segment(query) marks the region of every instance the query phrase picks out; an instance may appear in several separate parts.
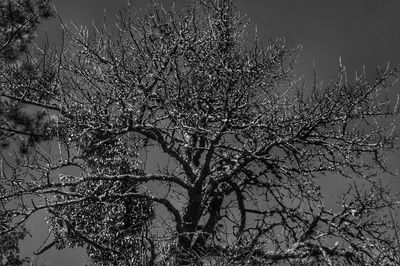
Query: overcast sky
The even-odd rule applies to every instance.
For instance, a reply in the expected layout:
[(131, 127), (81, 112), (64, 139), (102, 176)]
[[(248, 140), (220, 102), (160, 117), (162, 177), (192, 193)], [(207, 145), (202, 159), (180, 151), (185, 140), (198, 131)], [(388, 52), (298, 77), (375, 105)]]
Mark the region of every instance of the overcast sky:
[[(377, 65), (385, 66), (389, 61), (394, 65), (400, 64), (400, 0), (252, 0), (236, 0), (237, 6), (240, 12), (247, 15), (251, 22), (249, 30), (253, 32), (256, 24), (261, 39), (265, 41), (279, 37), (283, 37), (287, 40), (303, 46), (303, 51), (296, 72), (297, 76), (304, 76), (307, 81), (312, 75), (314, 62), (319, 79), (326, 82), (336, 75), (340, 56), (348, 72), (348, 76), (352, 77), (354, 71), (361, 71), (365, 65), (368, 76), (372, 78)], [(113, 20), (117, 11), (125, 6), (126, 0), (53, 0), (53, 4), (61, 17), (66, 24), (73, 22), (78, 25), (89, 25), (102, 23), (105, 9), (109, 21)], [(38, 266), (42, 261), (50, 265), (67, 266), (82, 265), (90, 263), (82, 251), (71, 251), (57, 252), (53, 250), (48, 254), (37, 259)], [(51, 39), (55, 41), (59, 38), (60, 27), (58, 19), (53, 19), (42, 26), (42, 30), (46, 29)], [(45, 226), (40, 226), (35, 223), (32, 233), (33, 237), (43, 236), (47, 230)], [(37, 242), (37, 238), (25, 241), (23, 249), (27, 256), (33, 252), (29, 249), (33, 243)], [(147, 3), (143, 0), (132, 0), (138, 13)], [(399, 165), (400, 161), (398, 156), (394, 156), (395, 164)], [(172, 1), (163, 1), (167, 7)]]

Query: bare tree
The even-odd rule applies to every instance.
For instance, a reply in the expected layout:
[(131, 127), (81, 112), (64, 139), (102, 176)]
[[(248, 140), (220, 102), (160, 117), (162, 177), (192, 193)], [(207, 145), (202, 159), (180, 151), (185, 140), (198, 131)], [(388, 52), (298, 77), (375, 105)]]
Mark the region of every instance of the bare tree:
[[(128, 10), (122, 14), (115, 33), (105, 27), (89, 33), (87, 29), (65, 30), (72, 44), (53, 54), (43, 50), (42, 69), (54, 74), (41, 86), (33, 86), (30, 80), (16, 84), (13, 79), (7, 79), (4, 92), (8, 98), (40, 110), (46, 123), (41, 124), (43, 134), (52, 140), (47, 144), (41, 138), (31, 138), (25, 154), (8, 159), (2, 175), (2, 212), (7, 213), (15, 226), (5, 231), (22, 226), (33, 212), (47, 209), (55, 242), (39, 250), (39, 254), (55, 243), (58, 247), (85, 245), (95, 260), (101, 264), (182, 265), (197, 264), (244, 265), (395, 265), (400, 262), (398, 230), (394, 214), (399, 204), (385, 185), (383, 174), (390, 172), (385, 163), (388, 153), (397, 149), (397, 101), (390, 101), (391, 90), (398, 76), (398, 68), (379, 69), (375, 79), (369, 81), (364, 74), (355, 77), (354, 82), (348, 82), (344, 68), (340, 66), (337, 79), (323, 88), (316, 83), (310, 88), (298, 87), (293, 74), (298, 50), (280, 39), (263, 46), (259, 41), (249, 42), (246, 36), (245, 24), (230, 0), (190, 2), (181, 12), (166, 10), (156, 3), (147, 15), (136, 18)], [(328, 209), (316, 179), (323, 175), (348, 180), (350, 185), (346, 193), (342, 194), (335, 209)], [(148, 167), (150, 163), (158, 160), (158, 168)]]

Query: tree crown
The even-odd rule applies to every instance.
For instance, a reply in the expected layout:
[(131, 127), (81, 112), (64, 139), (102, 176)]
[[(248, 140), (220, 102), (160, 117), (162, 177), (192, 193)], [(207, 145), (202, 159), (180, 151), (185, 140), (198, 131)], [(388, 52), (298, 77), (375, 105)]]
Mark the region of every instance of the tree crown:
[[(308, 89), (294, 83), (293, 72), (297, 54), (296, 49), (279, 39), (263, 46), (258, 40), (252, 43), (245, 38), (245, 24), (229, 0), (189, 2), (183, 11), (166, 10), (156, 3), (148, 14), (136, 19), (128, 12), (122, 16), (116, 33), (111, 33), (106, 27), (94, 30), (91, 37), (85, 28), (75, 31), (65, 30), (72, 45), (55, 53), (43, 51), (40, 69), (16, 86), (14, 78), (5, 83), (5, 94), (10, 100), (40, 109), (44, 119), (35, 127), (19, 127), (5, 119), (6, 132), (27, 136), (29, 152), (9, 167), (14, 170), (3, 177), (4, 191), (0, 199), (4, 203), (19, 199), (21, 204), (15, 208), (5, 204), (2, 210), (16, 220), (15, 227), (20, 226), (36, 211), (47, 208), (54, 241), (38, 253), (54, 244), (59, 248), (85, 245), (93, 260), (105, 264), (133, 264), (176, 263), (180, 265), (197, 263), (267, 265), (290, 263), (296, 265), (343, 264), (370, 265), (381, 264), (394, 265), (399, 262), (397, 226), (391, 215), (398, 203), (382, 183), (379, 175), (389, 170), (385, 165), (386, 154), (397, 147), (397, 104), (385, 99), (397, 78), (398, 68), (381, 69), (371, 82), (362, 75), (349, 83), (341, 65), (337, 79), (324, 88), (316, 85)], [(322, 175), (351, 178), (355, 182), (343, 196), (337, 210), (327, 209), (316, 178)], [(57, 152), (43, 152), (43, 139), (51, 139), (50, 147), (57, 146)], [(43, 72), (52, 74), (40, 87), (36, 85)], [(158, 169), (147, 166), (155, 160), (160, 160)]]

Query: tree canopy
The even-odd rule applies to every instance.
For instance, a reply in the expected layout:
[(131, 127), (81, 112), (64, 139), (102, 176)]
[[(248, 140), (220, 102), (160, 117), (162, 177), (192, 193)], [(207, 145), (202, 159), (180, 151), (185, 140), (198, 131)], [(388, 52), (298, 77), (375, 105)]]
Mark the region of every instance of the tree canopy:
[(9, 61), (17, 59), (22, 53), (26, 52), (28, 48), (28, 44), (32, 41), (35, 36), (35, 32), (41, 20), (49, 18), (52, 14), (47, 0), (38, 0), (34, 1), (30, 0), (5, 0), (0, 3), (0, 56), (1, 60)]
[[(65, 27), (66, 42), (56, 49), (40, 49), (35, 56), (27, 57), (28, 70), (10, 65), (1, 77), (2, 95), (8, 104), (17, 106), (26, 119), (19, 123), (9, 118), (2, 120), (4, 140), (22, 147), (19, 153), (7, 154), (13, 145), (3, 147), (2, 159), (0, 212), (7, 225), (0, 229), (3, 237), (22, 229), (33, 213), (46, 209), (52, 240), (37, 252), (42, 253), (53, 246), (59, 248), (83, 246), (95, 262), (104, 265), (342, 265), (397, 265), (400, 261), (397, 221), (394, 217), (399, 203), (381, 177), (390, 171), (386, 164), (386, 157), (398, 147), (398, 102), (391, 100), (399, 68), (378, 69), (376, 78), (370, 81), (362, 73), (349, 82), (344, 67), (340, 65), (336, 80), (323, 87), (316, 82), (311, 87), (299, 86), (293, 72), (298, 54), (297, 48), (279, 39), (266, 44), (248, 40), (245, 21), (236, 10), (231, 0), (189, 1), (183, 10), (166, 10), (157, 2), (142, 16), (134, 16), (128, 8), (121, 15), (115, 32), (106, 27), (71, 30)], [(317, 179), (324, 175), (351, 182), (346, 192), (339, 196), (336, 208), (328, 208)]]
[[(4, 126), (10, 125), (6, 121), (26, 126), (25, 120), (27, 121), (20, 111), (17, 104), (11, 103), (4, 100), (3, 93), (5, 93), (3, 85), (4, 79), (11, 78), (5, 74), (7, 68), (13, 63), (17, 64), (18, 59), (28, 52), (28, 46), (35, 36), (38, 24), (43, 20), (52, 15), (50, 10), (48, 1), (14, 0), (5, 0), (0, 2), (0, 51), (1, 93), (2, 97), (0, 100), (0, 122), (1, 126), (0, 133), (0, 141), (2, 145), (7, 145), (7, 139), (16, 133), (5, 129), (4, 131)], [(0, 265), (19, 265), (23, 262), (18, 253), (19, 252), (18, 241), (24, 238), (27, 231), (23, 228), (19, 228), (0, 236)], [(1, 231), (7, 230), (13, 217), (2, 210), (0, 212), (0, 225)], [(0, 183), (0, 195), (4, 196), (6, 186)]]

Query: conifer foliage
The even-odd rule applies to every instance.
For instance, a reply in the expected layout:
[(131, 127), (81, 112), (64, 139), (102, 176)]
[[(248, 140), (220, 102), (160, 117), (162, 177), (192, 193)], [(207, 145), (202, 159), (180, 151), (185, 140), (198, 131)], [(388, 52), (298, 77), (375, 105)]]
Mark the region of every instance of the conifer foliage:
[(48, 18), (52, 15), (48, 1), (44, 0), (36, 1), (28, 0), (4, 0), (0, 2), (0, 57), (2, 61), (7, 61), (7, 62), (16, 60), (21, 54), (27, 51), (29, 43), (34, 39), (37, 28), (41, 21)]
[[(16, 102), (12, 102), (4, 96), (6, 91), (5, 86), (5, 80), (11, 78), (13, 83), (18, 83), (18, 80), (13, 77), (8, 76), (8, 68), (13, 64), (14, 71), (18, 69), (21, 76), (29, 75), (29, 68), (28, 64), (22, 64), (20, 60), (28, 51), (28, 46), (34, 38), (38, 25), (44, 20), (48, 18), (52, 15), (48, 1), (18, 0), (1, 0), (0, 5), (0, 90), (1, 95), (0, 102), (0, 142), (3, 148), (6, 148), (10, 142), (9, 139), (15, 136), (19, 129), (17, 127), (22, 128), (26, 131), (30, 131), (41, 118), (28, 116), (21, 108), (21, 104)], [(0, 240), (0, 265), (21, 265), (24, 261), (18, 254), (19, 250), (18, 243), (26, 236), (26, 231), (23, 227), (11, 231), (7, 230), (11, 227), (12, 215), (3, 208), (0, 212), (0, 230), (7, 232), (1, 235)], [(8, 193), (7, 186), (0, 181), (0, 195), (2, 196)], [(21, 147), (21, 150), (25, 150), (26, 141)]]

